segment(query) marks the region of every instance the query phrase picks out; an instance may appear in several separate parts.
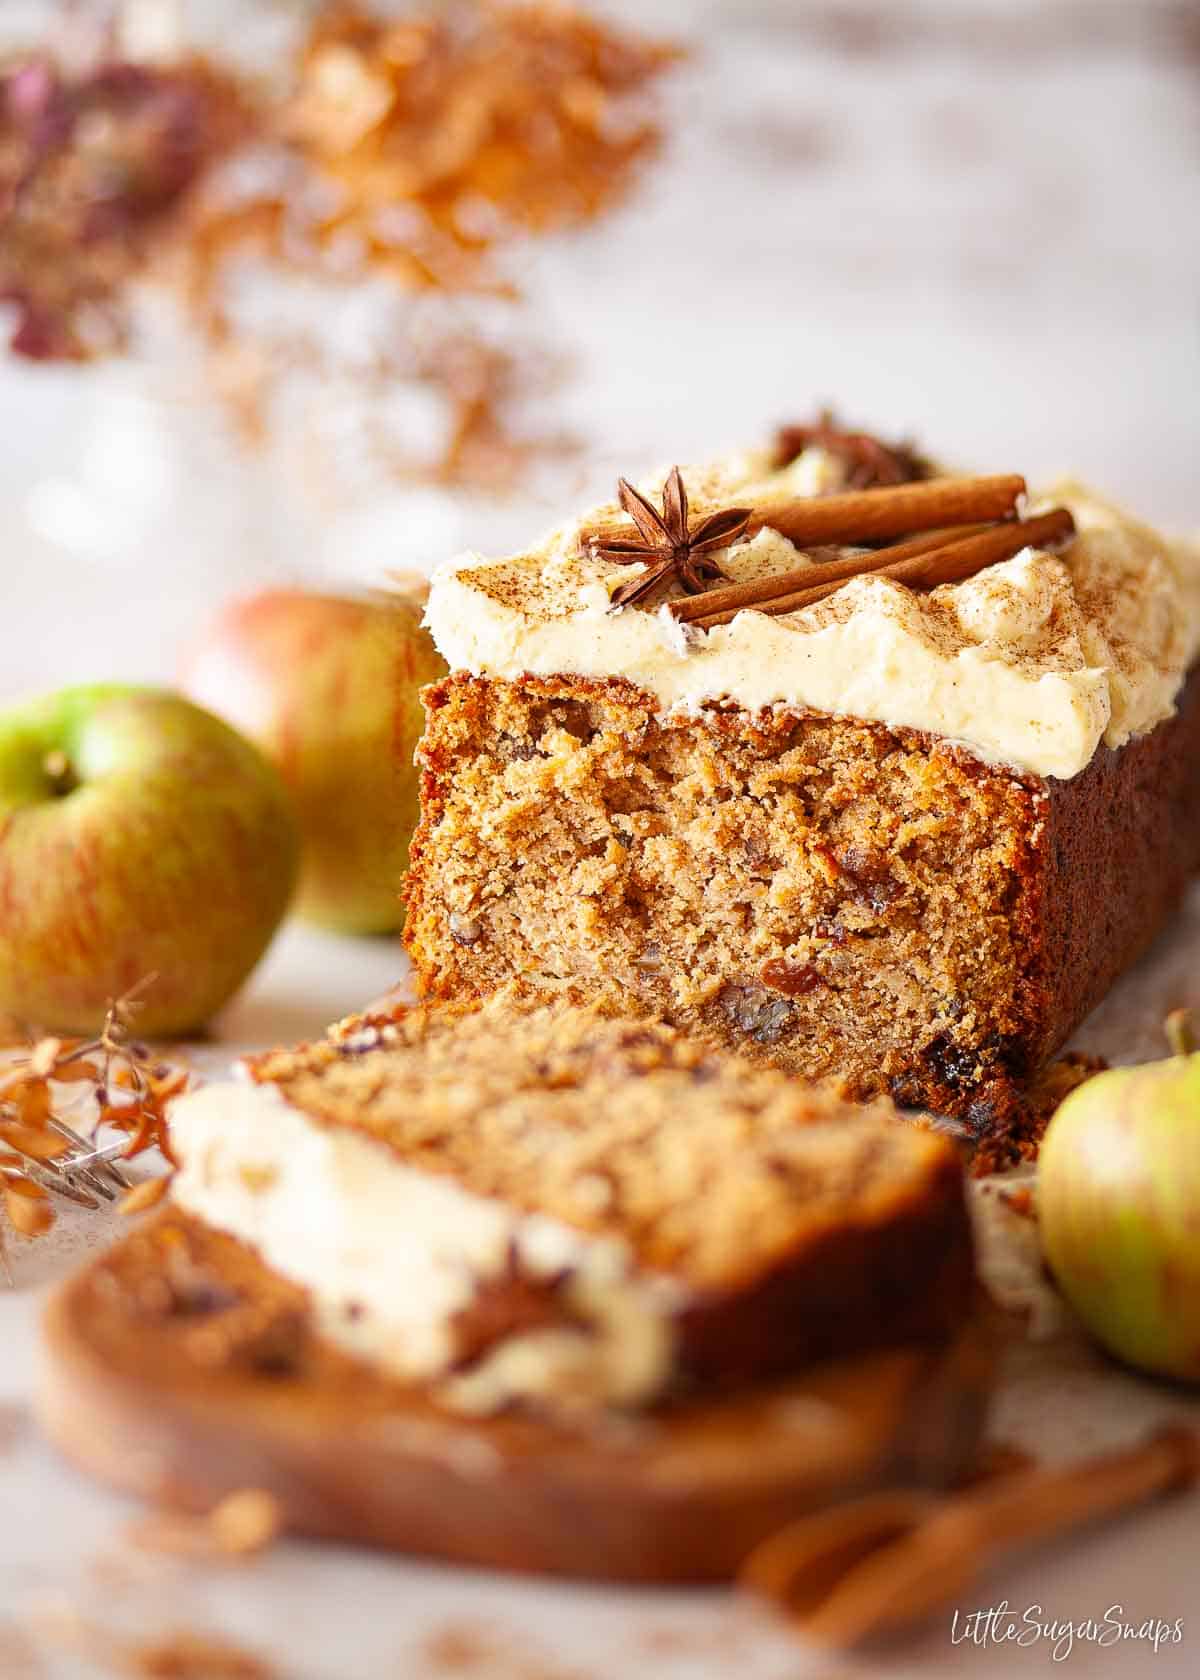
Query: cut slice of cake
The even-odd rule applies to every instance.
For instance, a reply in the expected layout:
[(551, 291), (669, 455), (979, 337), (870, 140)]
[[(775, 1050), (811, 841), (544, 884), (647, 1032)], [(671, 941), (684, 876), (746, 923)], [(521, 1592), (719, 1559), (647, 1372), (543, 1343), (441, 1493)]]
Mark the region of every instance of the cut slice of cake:
[(412, 1009), (385, 1020), (351, 1023), (322, 1044), (254, 1059), (243, 1082), (208, 1085), (172, 1105), (172, 1139), (181, 1163), (172, 1191), (177, 1208), (250, 1246), (272, 1271), (307, 1291), (319, 1333), (394, 1378), (430, 1386), (442, 1403), (488, 1414), (520, 1402), (553, 1408), (644, 1406), (779, 1375), (831, 1354), (949, 1338), (966, 1316), (973, 1269), (957, 1149), (945, 1136), (901, 1122), (887, 1103), (864, 1109), (703, 1046), (652, 1020), (627, 1022), (595, 1009), (500, 996), (481, 1008)]
[[(422, 818), (411, 852), (406, 941), (424, 997), (485, 996), (517, 975), (609, 995), (779, 1068), (966, 1118), (982, 1131), (1009, 1113), (1022, 1090), (1162, 926), (1200, 860), (1200, 558), (1073, 485), (1026, 509), (1018, 480), (927, 480), (925, 464), (826, 429), (814, 443), (804, 428), (768, 451), (649, 481), (510, 561), (459, 560), (434, 575), (427, 620), (453, 674), (426, 692)], [(895, 478), (922, 478), (845, 494), (880, 459)]]

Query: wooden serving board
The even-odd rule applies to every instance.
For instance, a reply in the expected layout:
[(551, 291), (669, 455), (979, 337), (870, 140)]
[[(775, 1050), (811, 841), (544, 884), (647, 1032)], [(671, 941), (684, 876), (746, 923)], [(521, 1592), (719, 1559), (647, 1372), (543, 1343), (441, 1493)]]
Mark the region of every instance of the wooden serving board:
[[(728, 1580), (753, 1546), (796, 1516), (865, 1489), (893, 1483), (944, 1485), (970, 1468), (979, 1442), (993, 1378), (992, 1333), (980, 1318), (948, 1348), (887, 1350), (814, 1368), (793, 1380), (647, 1417), (577, 1427), (516, 1415), (474, 1421), (436, 1407), (424, 1393), (380, 1378), (308, 1334), (302, 1315), (304, 1297), (270, 1273), (240, 1244), (170, 1210), (153, 1218), (61, 1289), (48, 1310), (40, 1416), (53, 1442), (88, 1472), (160, 1503), (203, 1511), (232, 1490), (268, 1489), (292, 1532), (523, 1572), (650, 1583)], [(277, 1343), (265, 1367), (211, 1356), (226, 1327), (236, 1339), (251, 1314)], [(164, 1310), (161, 1279), (179, 1271), (181, 1253), (189, 1281), (183, 1304)]]

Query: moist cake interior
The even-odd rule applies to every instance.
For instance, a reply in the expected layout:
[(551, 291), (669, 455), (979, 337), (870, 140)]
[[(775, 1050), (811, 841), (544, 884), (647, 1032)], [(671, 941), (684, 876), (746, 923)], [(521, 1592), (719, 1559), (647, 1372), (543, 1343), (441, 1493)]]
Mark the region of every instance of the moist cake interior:
[(318, 1123), (357, 1130), (389, 1148), (406, 1167), (452, 1177), (465, 1190), (627, 1242), (641, 1265), (671, 1272), (699, 1288), (734, 1288), (741, 1274), (757, 1274), (798, 1247), (852, 1227), (863, 1231), (923, 1206), (934, 1182), (957, 1183), (955, 1152), (936, 1134), (899, 1123), (890, 1104), (867, 1110), (690, 1042), (661, 1023), (610, 1018), (596, 1008), (515, 1007), (503, 995), (477, 1011), (438, 1007), (408, 1011), (386, 1027), (300, 1052), (280, 1052), (256, 1061), (253, 1074)]
[(427, 819), (438, 868), (420, 878), (410, 905), (410, 934), (433, 994), (486, 993), (517, 972), (581, 980), (807, 1076), (841, 1075), (857, 1096), (883, 1090), (913, 1100), (1006, 1074), (1006, 1031), (1017, 1034), (1022, 935), (1019, 897), (1035, 795), (1016, 778), (992, 776), (975, 760), (875, 725), (808, 714), (747, 715), (713, 709), (697, 718), (657, 718), (627, 684), (481, 683), (458, 677), (431, 691)]

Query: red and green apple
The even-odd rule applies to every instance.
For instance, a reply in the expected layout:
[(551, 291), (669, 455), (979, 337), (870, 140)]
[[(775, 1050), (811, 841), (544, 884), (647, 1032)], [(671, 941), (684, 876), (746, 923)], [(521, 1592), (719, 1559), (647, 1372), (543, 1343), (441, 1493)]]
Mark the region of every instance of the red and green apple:
[(420, 804), (413, 755), (424, 725), (419, 689), (447, 671), (421, 621), (422, 606), (417, 596), (399, 593), (353, 598), (280, 588), (230, 602), (185, 661), (181, 678), (186, 691), (254, 740), (278, 768), (296, 803), (304, 843), (296, 910), (307, 919), (342, 932), (366, 934), (393, 932), (403, 920), (399, 892)]
[(279, 776), (258, 750), (217, 717), (171, 692), (114, 685), (74, 687), (0, 713), (0, 1010), (53, 1030), (88, 1034), (99, 1026), (108, 1002), (148, 980), (137, 1029), (150, 1037), (183, 1033), (201, 1025), (233, 994), (262, 956), (288, 905), (296, 881), (298, 844), (294, 813)]

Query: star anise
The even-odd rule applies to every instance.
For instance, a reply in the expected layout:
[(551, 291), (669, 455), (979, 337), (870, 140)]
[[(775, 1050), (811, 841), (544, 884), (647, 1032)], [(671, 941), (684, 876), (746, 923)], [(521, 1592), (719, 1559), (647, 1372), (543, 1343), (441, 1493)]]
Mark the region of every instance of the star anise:
[(673, 467), (662, 489), (662, 514), (624, 478), (619, 479), (618, 496), (622, 508), (634, 520), (641, 540), (606, 536), (591, 545), (594, 553), (623, 565), (643, 561), (648, 569), (633, 581), (618, 588), (612, 596), (612, 607), (617, 608), (635, 603), (653, 593), (659, 586), (678, 580), (689, 594), (701, 593), (710, 583), (729, 580), (710, 555), (733, 542), (745, 532), (752, 510), (743, 506), (720, 510), (706, 517), (693, 530), (689, 523), (688, 496), (678, 468)]
[(907, 442), (887, 444), (872, 434), (847, 429), (839, 424), (832, 410), (824, 409), (813, 423), (784, 425), (777, 431), (774, 460), (775, 468), (782, 468), (794, 460), (805, 448), (816, 445), (844, 463), (847, 469), (847, 489), (862, 489), (924, 480), (933, 475), (932, 465)]
[(542, 1276), (532, 1276), (523, 1269), (517, 1245), (510, 1239), (503, 1269), (496, 1277), (477, 1279), (472, 1300), (455, 1314), (450, 1324), (455, 1341), (454, 1367), (463, 1371), (478, 1363), (494, 1346), (508, 1338), (578, 1322), (562, 1290), (570, 1274), (566, 1269)]

